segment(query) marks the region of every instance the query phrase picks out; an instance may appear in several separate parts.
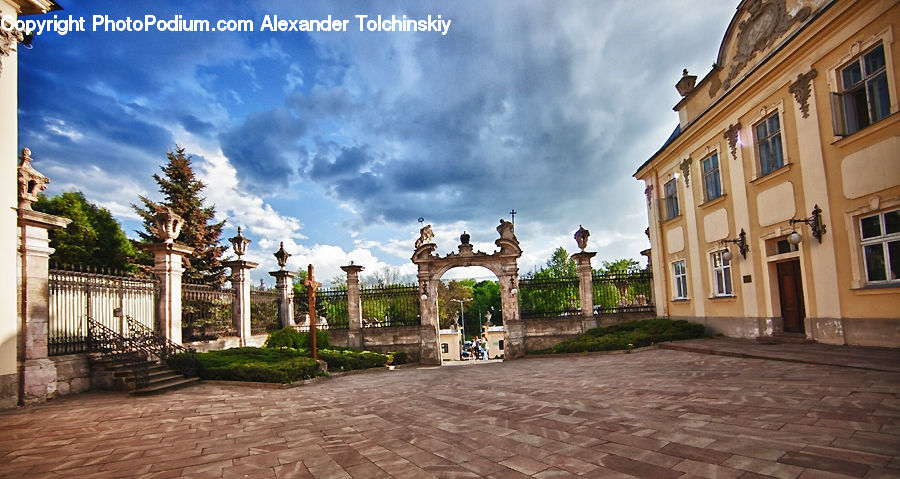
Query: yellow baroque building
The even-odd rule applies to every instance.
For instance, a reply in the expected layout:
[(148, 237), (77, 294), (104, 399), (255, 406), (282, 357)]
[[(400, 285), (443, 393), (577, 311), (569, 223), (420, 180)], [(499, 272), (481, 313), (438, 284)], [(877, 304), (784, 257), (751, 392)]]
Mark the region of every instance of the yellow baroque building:
[(675, 106), (680, 124), (658, 152), (641, 165), (634, 176), (645, 183), (657, 314), (705, 323), (711, 332), (738, 337), (777, 337), (841, 344), (900, 347), (900, 117), (898, 113), (900, 54), (894, 36), (900, 34), (900, 4), (895, 0), (742, 0), (726, 32), (714, 67), (699, 82), (686, 71), (676, 86), (683, 99)]

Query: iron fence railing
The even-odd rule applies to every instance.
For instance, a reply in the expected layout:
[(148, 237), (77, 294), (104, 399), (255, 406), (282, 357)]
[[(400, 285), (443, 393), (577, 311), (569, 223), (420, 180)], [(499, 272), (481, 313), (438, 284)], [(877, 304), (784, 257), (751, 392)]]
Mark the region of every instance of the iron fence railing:
[(89, 330), (88, 318), (119, 334), (127, 334), (128, 328), (124, 318), (129, 316), (137, 323), (151, 329), (156, 329), (156, 307), (158, 296), (158, 288), (156, 279), (115, 274), (57, 269), (49, 269), (49, 299), (48, 354), (56, 355), (87, 352), (89, 348), (88, 340)]
[(231, 288), (191, 283), (183, 280), (182, 287), (182, 336), (184, 342), (215, 339), (221, 336), (237, 336), (236, 331), (232, 323), (232, 312), (233, 292)]
[(623, 273), (595, 274), (592, 279), (594, 314), (605, 314), (629, 312), (653, 312), (655, 308), (652, 299), (652, 275), (650, 271), (640, 271), (642, 272)]
[(280, 323), (278, 313), (280, 299), (278, 293), (274, 291), (255, 291), (251, 290), (250, 297), (250, 312), (251, 316), (250, 321), (252, 334), (261, 334), (273, 331), (279, 329)]
[(523, 319), (536, 318), (547, 318), (581, 314), (578, 277), (572, 278), (550, 278), (546, 279), (524, 278), (519, 280), (518, 292), (520, 305), (520, 314)]
[[(347, 291), (343, 288), (324, 288), (316, 290), (316, 311), (318, 318), (324, 318), (324, 322), (319, 319), (316, 326), (321, 329), (348, 329), (349, 323)], [(307, 319), (309, 312), (309, 306), (308, 295), (304, 287), (299, 293), (295, 292), (294, 297), (294, 319), (301, 331), (307, 331), (309, 327)]]
[(411, 326), (420, 324), (419, 294), (417, 285), (389, 285), (387, 286), (375, 286), (361, 289), (362, 317), (363, 327)]

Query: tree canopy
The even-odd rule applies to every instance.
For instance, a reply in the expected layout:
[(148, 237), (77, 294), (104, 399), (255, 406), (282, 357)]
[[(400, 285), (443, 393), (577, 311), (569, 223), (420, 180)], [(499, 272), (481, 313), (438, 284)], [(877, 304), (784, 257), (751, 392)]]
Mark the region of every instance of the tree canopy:
[(69, 191), (49, 198), (42, 194), (37, 201), (31, 205), (34, 210), (71, 219), (71, 223), (64, 229), (49, 230), (50, 246), (56, 250), (51, 256), (51, 261), (64, 265), (76, 265), (133, 272), (137, 269), (134, 263), (137, 252), (131, 241), (127, 238), (120, 225), (106, 208), (100, 207), (88, 201), (80, 191)]
[(184, 148), (176, 147), (175, 151), (166, 153), (168, 162), (160, 167), (163, 175), (152, 175), (165, 199), (160, 202), (155, 202), (144, 196), (138, 196), (143, 206), (132, 204), (132, 207), (144, 221), (144, 231), (137, 231), (143, 243), (152, 243), (158, 241), (151, 232), (152, 218), (161, 208), (168, 207), (185, 221), (177, 241), (194, 248), (184, 275), (193, 280), (209, 284), (222, 284), (225, 280), (225, 271), (220, 259), (228, 247), (218, 244), (225, 221), (215, 222), (215, 206), (204, 206), (205, 199), (200, 194), (206, 184), (196, 178), (191, 162), (191, 156), (186, 154)]

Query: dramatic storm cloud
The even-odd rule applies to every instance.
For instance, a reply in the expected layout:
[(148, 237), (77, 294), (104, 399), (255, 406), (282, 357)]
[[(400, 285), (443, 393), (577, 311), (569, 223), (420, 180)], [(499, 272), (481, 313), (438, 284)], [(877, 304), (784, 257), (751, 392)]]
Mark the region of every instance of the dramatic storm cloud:
[[(574, 250), (571, 234), (581, 224), (592, 231), (590, 248), (599, 251), (598, 261), (634, 257), (649, 244), (642, 233), (647, 224), (642, 187), (630, 174), (660, 146), (678, 120), (671, 108), (679, 99), (673, 86), (684, 67), (701, 76), (708, 71), (737, 4), (703, 1), (527, 1), (514, 3), (492, 0), (449, 2), (315, 2), (182, 5), (172, 1), (138, 5), (125, 2), (74, 2), (56, 16), (85, 18), (89, 31), (42, 35), (20, 57), (20, 144), (33, 149), (36, 167), (53, 178), (51, 193), (76, 188), (117, 215), (129, 233), (140, 226), (127, 206), (141, 194), (157, 197), (152, 176), (175, 145), (186, 147), (207, 187), (205, 195), (227, 222), (226, 236), (241, 224), (252, 240), (251, 259), (262, 262), (257, 280), (274, 266), (273, 253), (281, 240), (294, 249), (291, 267), (321, 264), (328, 279), (351, 259), (372, 269), (394, 264), (411, 273), (410, 255), (420, 216), (436, 227), (441, 252), (455, 250), (455, 237), (466, 228), (477, 246), (490, 253), (498, 219), (516, 209), (516, 231), (525, 252), (520, 268), (523, 272), (543, 263), (557, 245)], [(254, 20), (254, 32), (90, 32), (92, 15), (140, 19), (149, 14), (161, 19)], [(448, 32), (359, 32), (356, 15), (450, 19)], [(347, 18), (349, 31), (312, 33), (259, 31), (266, 14), (284, 19)]]

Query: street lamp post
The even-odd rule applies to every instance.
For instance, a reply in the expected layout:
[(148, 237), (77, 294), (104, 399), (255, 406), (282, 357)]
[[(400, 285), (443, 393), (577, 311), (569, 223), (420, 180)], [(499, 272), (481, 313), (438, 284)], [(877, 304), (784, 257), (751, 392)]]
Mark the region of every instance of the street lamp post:
[(463, 345), (464, 347), (466, 330), (465, 325), (465, 318), (463, 306), (465, 302), (471, 301), (471, 299), (462, 299), (464, 300), (450, 298), (450, 302), (451, 301), (459, 303), (461, 316), (463, 336), (462, 334), (462, 342), (460, 346), (462, 350)]

